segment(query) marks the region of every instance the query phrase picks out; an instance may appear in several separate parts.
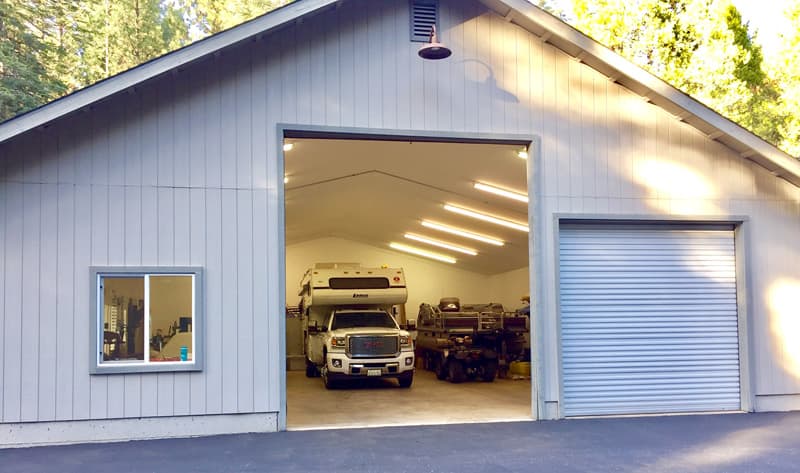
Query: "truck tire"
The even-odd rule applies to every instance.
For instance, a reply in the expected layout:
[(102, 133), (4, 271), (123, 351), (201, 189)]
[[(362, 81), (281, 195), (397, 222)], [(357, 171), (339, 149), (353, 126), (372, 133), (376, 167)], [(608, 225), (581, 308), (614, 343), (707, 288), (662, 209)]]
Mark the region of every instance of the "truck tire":
[(310, 378), (318, 377), (320, 376), (320, 372), (318, 367), (314, 363), (307, 359), (306, 360), (306, 376)]
[(465, 370), (464, 365), (460, 360), (453, 359), (449, 360), (447, 364), (450, 382), (455, 384), (462, 383), (466, 378)]
[(441, 355), (437, 360), (435, 366), (435, 373), (438, 380), (444, 380), (447, 378), (448, 374), (447, 360)]
[(402, 388), (408, 388), (412, 385), (413, 381), (413, 371), (411, 371), (406, 373), (402, 374), (398, 377), (399, 386)]
[(328, 390), (334, 389), (337, 387), (337, 383), (331, 379), (328, 375), (328, 373), (327, 366), (323, 366), (322, 370), (321, 371), (321, 375), (323, 383), (326, 389), (330, 389)]
[(483, 365), (481, 375), (482, 380), (488, 382), (493, 382), (497, 374), (498, 368), (498, 363), (495, 359), (491, 361), (486, 361)]

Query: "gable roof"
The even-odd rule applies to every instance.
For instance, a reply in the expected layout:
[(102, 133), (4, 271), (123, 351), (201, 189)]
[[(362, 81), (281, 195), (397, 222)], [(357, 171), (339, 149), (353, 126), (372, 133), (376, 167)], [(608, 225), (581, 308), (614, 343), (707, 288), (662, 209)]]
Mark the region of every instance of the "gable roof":
[[(525, 0), (478, 0), (488, 8), (605, 75), (703, 132), (711, 139), (719, 141), (738, 153), (743, 158), (756, 163), (800, 187), (800, 162), (771, 144), (646, 71), (637, 66), (560, 20)], [(299, 0), (247, 22), (140, 65), (13, 118), (0, 124), (0, 143), (60, 118), (148, 80), (246, 40), (269, 32), (347, 0)]]

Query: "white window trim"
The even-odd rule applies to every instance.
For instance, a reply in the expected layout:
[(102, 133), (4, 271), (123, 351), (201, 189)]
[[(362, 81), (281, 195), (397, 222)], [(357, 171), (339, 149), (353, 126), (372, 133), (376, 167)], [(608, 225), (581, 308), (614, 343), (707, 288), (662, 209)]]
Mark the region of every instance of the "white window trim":
[[(90, 331), (93, 342), (89, 348), (90, 356), (90, 374), (100, 374), (197, 371), (202, 371), (205, 352), (204, 339), (203, 286), (203, 267), (140, 267), (122, 266), (120, 267), (91, 267), (90, 271), (93, 308), (90, 319)], [(110, 362), (102, 363), (101, 356), (103, 339), (102, 320), (102, 293), (98, 290), (102, 277), (144, 277), (145, 302), (144, 307), (144, 333), (149, 333), (149, 276), (168, 276), (170, 275), (193, 275), (192, 298), (193, 319), (192, 324), (192, 361), (167, 361), (155, 363), (149, 361), (149, 350), (144, 350), (144, 360)]]

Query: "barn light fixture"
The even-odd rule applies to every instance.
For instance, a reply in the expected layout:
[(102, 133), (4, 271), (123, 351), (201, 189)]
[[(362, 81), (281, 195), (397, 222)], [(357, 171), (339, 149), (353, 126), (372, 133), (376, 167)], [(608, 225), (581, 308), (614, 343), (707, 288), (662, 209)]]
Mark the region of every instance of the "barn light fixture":
[(450, 226), (427, 220), (424, 220), (420, 223), (425, 227), (463, 237), (472, 239), (497, 246), (504, 246), (504, 242), (496, 238), (483, 235)]
[(515, 200), (526, 203), (530, 201), (526, 194), (508, 190), (480, 182), (475, 182), (474, 187), (475, 189), (490, 193)]
[(402, 244), (393, 242), (389, 246), (393, 249), (440, 261), (452, 264), (456, 264), (457, 260), (449, 256)]
[(449, 204), (444, 205), (445, 210), (455, 213), (498, 225), (526, 232), (529, 231), (528, 225), (522, 223), (509, 220), (488, 214)]
[(452, 51), (443, 44), (438, 42), (435, 25), (432, 24), (429, 42), (424, 44), (418, 51), (418, 55), (423, 59), (436, 60), (447, 58), (452, 54)]
[(446, 242), (411, 233), (405, 233), (404, 237), (412, 240), (431, 245), (474, 256), (478, 254), (476, 250)]

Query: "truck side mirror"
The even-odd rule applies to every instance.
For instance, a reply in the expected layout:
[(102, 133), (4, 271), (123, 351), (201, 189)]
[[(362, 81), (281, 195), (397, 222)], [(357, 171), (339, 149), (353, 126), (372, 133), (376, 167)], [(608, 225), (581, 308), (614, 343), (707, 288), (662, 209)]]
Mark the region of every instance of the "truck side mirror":
[(309, 334), (313, 334), (317, 333), (321, 330), (320, 329), (317, 325), (316, 321), (310, 321), (307, 327), (307, 330)]

